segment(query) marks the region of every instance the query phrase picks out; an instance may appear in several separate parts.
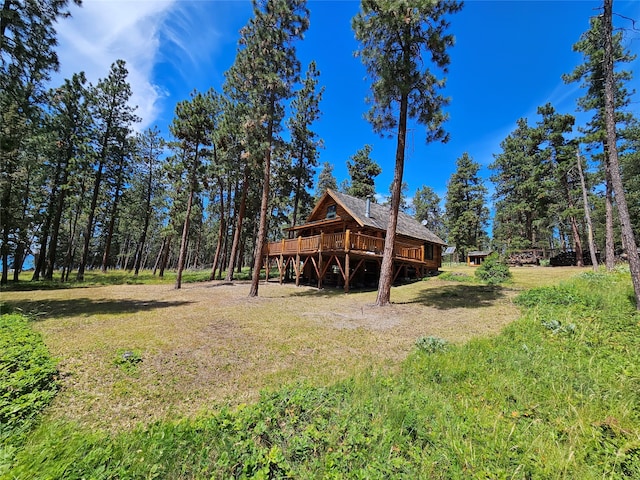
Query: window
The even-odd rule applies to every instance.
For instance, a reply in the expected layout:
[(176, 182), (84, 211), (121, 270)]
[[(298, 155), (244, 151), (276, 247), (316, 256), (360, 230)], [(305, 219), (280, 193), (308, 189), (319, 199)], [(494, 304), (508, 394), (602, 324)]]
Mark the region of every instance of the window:
[(327, 211), (326, 218), (329, 219), (336, 218), (337, 214), (337, 207), (334, 203), (334, 205), (330, 205), (327, 207)]
[(434, 256), (434, 245), (431, 243), (426, 243), (425, 246), (425, 260), (433, 260)]

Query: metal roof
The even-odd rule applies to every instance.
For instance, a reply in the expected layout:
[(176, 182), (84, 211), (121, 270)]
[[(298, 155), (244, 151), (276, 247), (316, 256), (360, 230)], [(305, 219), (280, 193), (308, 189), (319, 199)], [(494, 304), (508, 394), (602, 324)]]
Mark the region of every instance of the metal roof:
[[(366, 217), (366, 200), (331, 190), (327, 190), (325, 194), (330, 196), (346, 210), (360, 225), (375, 228), (381, 230), (386, 231), (390, 214), (390, 208), (386, 206), (371, 202), (370, 207), (370, 216)], [(427, 241), (435, 244), (446, 245), (445, 242), (415, 219), (406, 213), (399, 211), (396, 233), (402, 235)]]

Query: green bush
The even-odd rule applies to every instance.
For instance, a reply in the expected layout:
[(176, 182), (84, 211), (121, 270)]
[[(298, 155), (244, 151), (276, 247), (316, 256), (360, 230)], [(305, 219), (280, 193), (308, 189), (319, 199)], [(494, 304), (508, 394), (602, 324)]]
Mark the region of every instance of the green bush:
[(57, 373), (56, 363), (51, 357), (40, 335), (31, 329), (26, 318), (17, 314), (6, 314), (0, 316), (0, 438), (4, 438), (13, 431), (28, 425), (51, 400), (55, 396), (56, 390), (55, 377)]
[(496, 285), (504, 282), (510, 279), (512, 275), (508, 267), (496, 253), (494, 253), (489, 255), (479, 267), (475, 270), (475, 276), (484, 282), (490, 285)]

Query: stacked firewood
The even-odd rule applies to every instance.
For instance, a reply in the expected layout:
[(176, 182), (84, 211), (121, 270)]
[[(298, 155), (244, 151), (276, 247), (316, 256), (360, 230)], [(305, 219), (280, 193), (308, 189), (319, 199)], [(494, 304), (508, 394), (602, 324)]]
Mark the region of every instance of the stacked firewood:
[(534, 265), (540, 265), (540, 258), (538, 254), (534, 251), (522, 251), (520, 252), (514, 252), (509, 255), (508, 260), (508, 264), (511, 266)]
[(570, 251), (562, 252), (550, 258), (550, 262), (549, 262), (551, 266), (576, 266), (576, 252)]
[[(575, 266), (577, 257), (575, 252), (569, 251), (567, 252), (562, 252), (555, 256), (550, 258), (550, 266)], [(590, 252), (586, 250), (583, 254), (583, 265), (590, 265), (592, 264)], [(598, 260), (600, 256), (598, 252), (596, 255)]]

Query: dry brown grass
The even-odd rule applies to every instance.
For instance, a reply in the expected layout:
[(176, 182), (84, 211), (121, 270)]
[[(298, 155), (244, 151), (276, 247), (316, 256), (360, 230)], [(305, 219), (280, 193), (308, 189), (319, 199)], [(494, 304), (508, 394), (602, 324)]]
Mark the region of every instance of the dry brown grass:
[[(375, 292), (344, 293), (289, 285), (261, 284), (259, 298), (248, 299), (249, 284), (200, 283), (184, 285), (180, 291), (169, 285), (129, 285), (58, 290), (3, 293), (3, 301), (39, 318), (34, 327), (41, 332), (53, 355), (60, 359), (62, 389), (51, 410), (53, 416), (71, 418), (96, 428), (117, 429), (161, 419), (191, 415), (224, 404), (238, 404), (255, 400), (261, 390), (300, 380), (322, 386), (369, 369), (386, 370), (395, 368), (414, 347), (417, 337), (433, 335), (457, 343), (474, 337), (495, 334), (519, 315), (511, 300), (520, 288), (555, 283), (580, 271), (574, 268), (514, 268), (514, 282), (506, 287), (491, 287), (432, 279), (392, 289), (393, 307), (375, 308)], [(123, 351), (139, 352), (142, 360), (135, 369), (129, 371), (116, 364)], [(473, 276), (473, 269), (455, 266), (455, 270)]]

